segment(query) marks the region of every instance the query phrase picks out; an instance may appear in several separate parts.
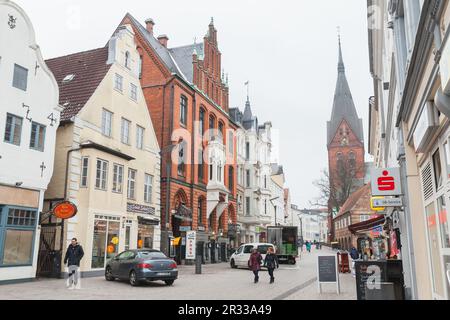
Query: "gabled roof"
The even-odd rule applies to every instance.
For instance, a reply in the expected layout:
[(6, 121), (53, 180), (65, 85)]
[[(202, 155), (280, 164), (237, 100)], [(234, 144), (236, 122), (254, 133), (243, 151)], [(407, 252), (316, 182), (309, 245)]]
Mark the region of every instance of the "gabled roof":
[(327, 124), (328, 136), (328, 146), (332, 141), (341, 123), (345, 119), (352, 130), (361, 142), (364, 140), (362, 119), (359, 119), (345, 73), (345, 66), (343, 60), (341, 44), (339, 39), (339, 51), (338, 74), (331, 119)]
[(367, 211), (367, 213), (372, 213), (371, 207), (370, 204), (371, 186), (370, 184), (366, 184), (360, 188), (350, 195), (350, 196), (341, 208), (337, 216), (335, 217), (338, 217), (348, 212), (352, 211), (357, 204), (359, 200), (363, 198), (364, 196), (369, 195), (367, 199), (367, 203), (364, 203), (365, 208)]
[[(47, 60), (46, 64), (53, 73), (60, 89), (60, 105), (64, 108), (61, 114), (61, 121), (67, 121), (78, 114), (96, 90), (100, 83), (105, 77), (111, 66), (107, 64), (108, 56), (108, 47), (104, 47), (98, 49), (77, 53), (57, 58)], [(72, 81), (62, 81), (67, 77), (73, 75)]]

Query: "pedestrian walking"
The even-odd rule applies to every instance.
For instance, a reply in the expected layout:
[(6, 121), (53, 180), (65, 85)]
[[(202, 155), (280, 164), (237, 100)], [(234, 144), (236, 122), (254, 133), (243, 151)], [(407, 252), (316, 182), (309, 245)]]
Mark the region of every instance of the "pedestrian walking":
[(69, 272), (67, 287), (68, 285), (69, 289), (78, 288), (79, 282), (79, 271), (80, 263), (84, 255), (84, 252), (82, 246), (78, 244), (77, 238), (73, 238), (70, 245), (67, 249), (64, 260), (64, 264), (67, 264), (68, 268), (68, 274)]
[(306, 249), (310, 254), (311, 252), (311, 244), (308, 240), (306, 243)]
[(248, 263), (249, 268), (253, 271), (254, 275), (254, 283), (258, 283), (259, 281), (259, 272), (261, 269), (261, 263), (263, 259), (261, 254), (258, 252), (257, 248), (254, 248), (251, 255), (249, 260)]
[(264, 266), (267, 267), (270, 278), (270, 283), (273, 284), (275, 280), (274, 275), (274, 270), (277, 268), (279, 268), (279, 264), (277, 255), (276, 254), (275, 255), (272, 247), (269, 247), (266, 257), (264, 261)]

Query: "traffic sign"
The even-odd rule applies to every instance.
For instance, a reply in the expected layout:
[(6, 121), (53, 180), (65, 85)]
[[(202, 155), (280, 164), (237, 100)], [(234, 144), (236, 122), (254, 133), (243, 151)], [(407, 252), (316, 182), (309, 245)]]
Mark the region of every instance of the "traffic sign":
[(402, 195), (400, 175), (400, 168), (388, 168), (386, 169), (372, 169), (371, 179), (372, 193), (373, 196), (397, 196)]

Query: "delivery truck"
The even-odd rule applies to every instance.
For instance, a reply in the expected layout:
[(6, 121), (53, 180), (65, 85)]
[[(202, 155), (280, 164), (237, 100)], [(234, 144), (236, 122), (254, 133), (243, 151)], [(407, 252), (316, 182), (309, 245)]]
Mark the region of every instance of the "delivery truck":
[(278, 257), (279, 262), (286, 262), (290, 264), (296, 264), (296, 259), (298, 256), (298, 227), (278, 226), (274, 227), (267, 227), (267, 238), (269, 243), (273, 244), (276, 248), (276, 253)]

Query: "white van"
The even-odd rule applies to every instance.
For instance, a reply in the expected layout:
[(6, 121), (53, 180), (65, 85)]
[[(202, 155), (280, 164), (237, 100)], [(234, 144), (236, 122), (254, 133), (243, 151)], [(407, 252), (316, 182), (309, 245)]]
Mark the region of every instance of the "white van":
[(242, 267), (248, 268), (248, 262), (253, 249), (256, 247), (261, 254), (264, 260), (268, 250), (271, 246), (273, 249), (276, 253), (276, 249), (274, 245), (269, 243), (248, 243), (250, 244), (245, 244), (239, 247), (239, 249), (234, 253), (232, 255), (230, 259), (230, 264), (231, 268), (235, 268)]

